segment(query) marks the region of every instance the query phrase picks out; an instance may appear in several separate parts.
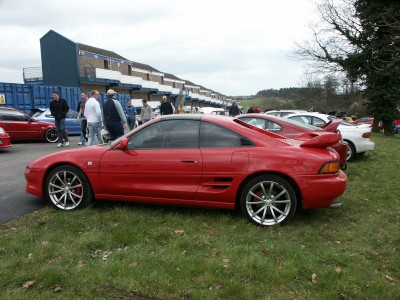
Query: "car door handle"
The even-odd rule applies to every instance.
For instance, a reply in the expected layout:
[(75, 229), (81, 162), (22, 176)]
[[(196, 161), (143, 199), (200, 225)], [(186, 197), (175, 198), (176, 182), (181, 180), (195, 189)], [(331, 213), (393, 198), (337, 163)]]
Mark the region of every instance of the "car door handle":
[(196, 164), (198, 162), (197, 159), (187, 158), (189, 159), (182, 159), (181, 162), (186, 163), (195, 163)]

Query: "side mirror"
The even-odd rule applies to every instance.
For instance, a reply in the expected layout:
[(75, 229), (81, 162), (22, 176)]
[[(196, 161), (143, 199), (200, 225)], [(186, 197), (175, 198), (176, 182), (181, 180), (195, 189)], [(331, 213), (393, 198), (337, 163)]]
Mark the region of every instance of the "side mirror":
[(119, 148), (123, 150), (126, 150), (128, 147), (128, 139), (127, 137), (123, 137), (120, 142), (120, 146)]

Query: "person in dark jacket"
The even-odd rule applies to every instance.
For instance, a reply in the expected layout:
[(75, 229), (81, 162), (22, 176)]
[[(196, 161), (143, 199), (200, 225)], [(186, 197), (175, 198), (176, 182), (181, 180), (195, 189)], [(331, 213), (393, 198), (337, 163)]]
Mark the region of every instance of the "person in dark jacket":
[(103, 108), (104, 120), (105, 126), (108, 131), (110, 135), (110, 141), (113, 141), (124, 134), (124, 128), (128, 128), (126, 117), (122, 107), (119, 101), (114, 98), (116, 94), (115, 90), (109, 89), (107, 92), (107, 101), (103, 104)]
[(58, 143), (57, 147), (60, 147), (69, 146), (69, 141), (67, 131), (65, 130), (65, 126), (66, 116), (69, 110), (69, 108), (68, 104), (66, 100), (59, 97), (59, 93), (57, 92), (53, 92), (53, 99), (50, 104), (50, 110), (52, 115), (55, 119), (55, 124), (57, 129), (58, 139)]
[(234, 117), (241, 114), (240, 108), (238, 106), (235, 100), (234, 101), (233, 99), (232, 104), (229, 110), (229, 116), (233, 116)]
[(168, 100), (167, 102), (167, 97), (164, 95), (162, 98), (162, 102), (160, 107), (160, 111), (161, 115), (167, 115), (172, 114), (174, 113), (172, 105)]

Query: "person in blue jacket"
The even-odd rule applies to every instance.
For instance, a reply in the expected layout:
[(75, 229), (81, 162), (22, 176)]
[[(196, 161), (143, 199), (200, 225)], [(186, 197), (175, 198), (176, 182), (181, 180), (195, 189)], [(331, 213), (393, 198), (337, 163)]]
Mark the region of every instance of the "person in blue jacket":
[(133, 101), (129, 100), (127, 102), (128, 105), (127, 108), (125, 112), (127, 118), (127, 122), (130, 130), (132, 130), (135, 126), (136, 119), (136, 115), (137, 113), (135, 108), (132, 104), (132, 102)]

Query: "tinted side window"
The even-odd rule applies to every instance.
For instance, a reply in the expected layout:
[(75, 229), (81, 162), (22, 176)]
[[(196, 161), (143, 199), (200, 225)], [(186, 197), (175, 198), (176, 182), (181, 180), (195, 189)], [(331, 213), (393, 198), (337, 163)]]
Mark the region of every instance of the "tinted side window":
[(3, 120), (12, 121), (28, 121), (29, 119), (29, 117), (22, 113), (17, 111), (2, 111), (1, 114)]
[(129, 138), (128, 149), (152, 149), (195, 148), (199, 148), (199, 132), (200, 122), (195, 120), (168, 120), (164, 121), (158, 122), (144, 128), (133, 135)]
[(313, 117), (312, 121), (312, 125), (320, 127), (323, 127), (324, 126), (326, 122), (323, 120), (317, 117)]
[(251, 146), (252, 142), (249, 140), (230, 130), (221, 126), (212, 123), (206, 122), (201, 122), (200, 135), (200, 147), (207, 148), (231, 148), (245, 146)]
[(252, 125), (265, 130), (265, 120), (260, 118), (246, 117), (244, 118), (242, 118), (240, 119)]

